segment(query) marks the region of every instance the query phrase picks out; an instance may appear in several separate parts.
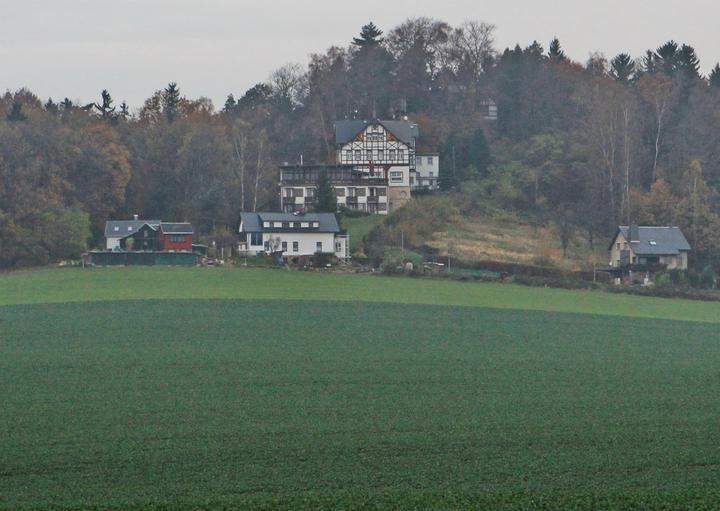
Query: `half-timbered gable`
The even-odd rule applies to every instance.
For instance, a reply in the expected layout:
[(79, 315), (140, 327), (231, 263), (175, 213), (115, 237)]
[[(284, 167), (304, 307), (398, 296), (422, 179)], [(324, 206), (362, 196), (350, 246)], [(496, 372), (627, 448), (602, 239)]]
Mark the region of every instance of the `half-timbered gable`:
[(322, 171), (328, 176), (338, 198), (338, 206), (381, 214), (401, 206), (410, 199), (415, 180), (415, 151), (419, 130), (417, 124), (404, 120), (358, 120), (354, 119), (335, 122), (336, 166), (303, 165), (281, 167), (281, 207), (284, 212), (304, 211), (315, 203), (315, 192), (319, 175)]

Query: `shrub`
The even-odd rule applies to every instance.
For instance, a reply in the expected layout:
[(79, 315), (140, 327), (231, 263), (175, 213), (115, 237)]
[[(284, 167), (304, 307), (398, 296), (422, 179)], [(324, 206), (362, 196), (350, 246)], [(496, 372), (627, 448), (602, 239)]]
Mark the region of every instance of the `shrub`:
[(705, 289), (714, 289), (717, 281), (717, 277), (712, 267), (708, 265), (704, 268), (699, 277), (698, 287)]
[(255, 256), (239, 257), (238, 261), (242, 264), (247, 263), (247, 266), (252, 267), (270, 267), (278, 265), (273, 257), (264, 253)]
[(332, 253), (319, 252), (312, 255), (312, 263), (314, 267), (325, 267), (335, 262), (335, 255)]
[(350, 218), (355, 218), (369, 216), (371, 215), (371, 213), (364, 211), (354, 209), (350, 209), (342, 205), (339, 209), (339, 213), (343, 216)]

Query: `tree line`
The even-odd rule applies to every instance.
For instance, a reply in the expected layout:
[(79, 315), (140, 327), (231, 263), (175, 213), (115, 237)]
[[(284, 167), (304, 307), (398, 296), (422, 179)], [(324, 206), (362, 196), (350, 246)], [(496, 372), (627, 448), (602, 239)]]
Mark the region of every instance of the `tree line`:
[[(160, 89), (134, 111), (104, 90), (92, 104), (42, 99), (24, 89), (0, 96), (0, 266), (40, 264), (76, 255), (87, 247), (100, 244), (105, 219), (139, 214), (144, 217), (193, 222), (202, 235), (230, 237), (240, 211), (277, 208), (278, 163), (335, 162), (333, 121), (346, 118), (410, 118), (421, 126), (420, 150), (441, 151), (442, 188), (448, 193), (463, 194), (470, 209), (481, 211), (510, 210), (531, 222), (558, 224), (563, 232), (582, 230), (591, 243), (605, 241), (618, 224), (635, 222), (681, 225), (693, 244), (696, 259), (717, 264), (720, 239), (717, 194), (720, 183), (720, 64), (703, 77), (698, 56), (691, 45), (669, 41), (636, 57), (625, 52), (610, 58), (594, 53), (585, 63), (568, 59), (557, 37), (545, 48), (537, 41), (499, 51), (494, 43), (495, 26), (474, 20), (453, 26), (438, 19), (411, 18), (385, 32), (370, 22), (348, 43), (310, 56), (308, 65), (286, 64), (246, 91), (232, 92), (219, 110), (206, 98), (188, 99), (175, 82)], [(488, 114), (497, 105), (497, 120)]]

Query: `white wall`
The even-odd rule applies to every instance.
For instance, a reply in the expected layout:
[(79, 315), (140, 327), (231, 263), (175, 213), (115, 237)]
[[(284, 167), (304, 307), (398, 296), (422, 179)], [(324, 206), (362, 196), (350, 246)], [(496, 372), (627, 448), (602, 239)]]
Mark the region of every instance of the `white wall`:
[(108, 250), (112, 250), (118, 247), (119, 247), (120, 242), (120, 238), (106, 238), (106, 249)]
[[(388, 186), (393, 187), (410, 187), (410, 170), (408, 166), (391, 166), (388, 171), (387, 178), (388, 176)], [(394, 182), (392, 179), (392, 172), (402, 172), (402, 181), (398, 182)]]
[[(339, 257), (344, 258), (349, 252), (348, 237), (344, 235), (337, 236), (333, 233), (322, 233), (318, 232), (300, 233), (292, 232), (290, 233), (263, 233), (262, 237), (263, 241), (263, 245), (250, 245), (251, 239), (250, 233), (247, 233), (247, 239), (246, 244), (248, 252), (255, 253), (264, 251), (264, 243), (272, 238), (278, 238), (280, 242), (279, 247), (281, 250), (283, 241), (287, 242), (287, 250), (282, 254), (287, 257), (302, 256), (309, 256), (315, 254), (317, 250), (316, 245), (317, 242), (322, 242), (322, 251), (325, 253), (334, 253)], [(293, 242), (298, 241), (298, 252), (293, 252)]]
[[(272, 238), (279, 238), (280, 242), (287, 241), (287, 249), (283, 255), (288, 256), (299, 256), (312, 255), (317, 252), (316, 243), (322, 241), (322, 252), (334, 252), (334, 233), (321, 233), (317, 232), (307, 233), (293, 233), (263, 233), (263, 242), (268, 241)], [(298, 252), (293, 251), (293, 242), (298, 242)]]
[[(428, 153), (424, 154), (418, 154), (416, 157), (416, 182), (417, 186), (424, 186), (437, 187), (438, 181), (440, 175), (439, 162), (439, 155), (435, 153)], [(428, 163), (428, 158), (432, 157), (432, 163)]]

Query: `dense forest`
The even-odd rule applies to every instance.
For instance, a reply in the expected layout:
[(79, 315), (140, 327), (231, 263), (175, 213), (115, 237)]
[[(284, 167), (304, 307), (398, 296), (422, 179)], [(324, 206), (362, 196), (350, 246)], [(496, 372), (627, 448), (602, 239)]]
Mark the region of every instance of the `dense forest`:
[[(230, 238), (240, 211), (277, 208), (278, 164), (285, 162), (334, 162), (333, 122), (338, 119), (406, 116), (421, 125), (420, 149), (440, 151), (443, 192), (460, 195), (470, 214), (506, 209), (531, 222), (552, 223), (583, 232), (589, 241), (604, 244), (619, 223), (680, 224), (693, 246), (696, 262), (720, 262), (720, 211), (716, 199), (720, 184), (720, 66), (716, 64), (709, 76), (701, 75), (699, 58), (692, 46), (669, 41), (641, 55), (620, 54), (609, 58), (595, 53), (583, 64), (567, 58), (557, 38), (545, 47), (536, 41), (501, 50), (494, 45), (494, 26), (473, 20), (454, 27), (437, 19), (414, 18), (384, 32), (370, 22), (347, 45), (330, 47), (324, 54), (311, 54), (308, 65), (287, 64), (247, 91), (233, 91), (217, 110), (207, 98), (186, 98), (176, 82), (161, 88), (134, 111), (105, 89), (92, 104), (41, 98), (24, 89), (0, 96), (0, 267), (31, 265), (72, 257), (100, 241), (105, 219), (132, 215), (193, 222), (201, 235)], [(497, 104), (498, 119), (488, 119), (489, 103)]]

